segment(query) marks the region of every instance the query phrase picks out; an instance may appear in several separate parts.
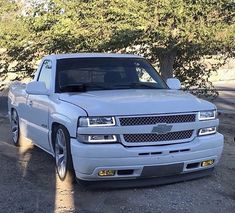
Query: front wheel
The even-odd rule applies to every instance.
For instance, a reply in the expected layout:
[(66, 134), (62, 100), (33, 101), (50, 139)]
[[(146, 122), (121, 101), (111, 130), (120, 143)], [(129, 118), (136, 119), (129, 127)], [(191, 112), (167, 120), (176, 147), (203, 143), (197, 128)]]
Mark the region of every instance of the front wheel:
[(55, 153), (55, 160), (56, 168), (59, 178), (63, 181), (67, 180), (71, 182), (73, 182), (75, 177), (74, 172), (72, 160), (70, 145), (70, 137), (68, 132), (66, 128), (60, 125), (61, 126), (57, 126), (54, 131)]
[(12, 140), (15, 146), (19, 146), (20, 144), (20, 133), (19, 118), (17, 111), (14, 109), (13, 108), (11, 115), (11, 130)]

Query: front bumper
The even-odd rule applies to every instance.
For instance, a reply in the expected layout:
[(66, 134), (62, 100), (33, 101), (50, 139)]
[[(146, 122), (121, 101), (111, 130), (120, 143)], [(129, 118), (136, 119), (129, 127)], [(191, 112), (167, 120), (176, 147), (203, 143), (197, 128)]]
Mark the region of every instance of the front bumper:
[[(142, 174), (144, 167), (155, 166), (159, 166), (179, 164), (179, 163), (183, 164), (181, 174), (191, 173), (196, 175), (196, 172), (213, 168), (219, 162), (223, 148), (223, 135), (217, 133), (211, 136), (197, 137), (191, 142), (171, 145), (161, 146), (133, 147), (125, 147), (121, 144), (84, 144), (79, 142), (75, 139), (71, 139), (71, 150), (75, 172), (78, 179), (87, 181), (110, 180), (116, 180), (137, 179), (143, 177)], [(132, 174), (115, 174), (114, 176), (100, 177), (98, 174), (99, 170), (110, 169), (118, 171), (123, 170), (133, 170)], [(207, 160), (213, 160), (215, 161), (213, 165), (205, 167), (201, 167), (201, 162)], [(164, 173), (160, 176), (164, 177)], [(188, 166), (193, 165), (195, 166)]]

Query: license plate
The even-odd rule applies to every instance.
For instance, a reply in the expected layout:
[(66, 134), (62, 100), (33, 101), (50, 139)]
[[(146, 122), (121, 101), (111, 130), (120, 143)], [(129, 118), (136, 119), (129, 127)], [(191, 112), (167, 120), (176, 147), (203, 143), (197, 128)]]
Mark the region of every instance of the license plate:
[(160, 177), (173, 175), (180, 174), (183, 170), (184, 165), (183, 163), (179, 163), (177, 164), (164, 165), (156, 166), (145, 166), (142, 171), (141, 176), (142, 177)]

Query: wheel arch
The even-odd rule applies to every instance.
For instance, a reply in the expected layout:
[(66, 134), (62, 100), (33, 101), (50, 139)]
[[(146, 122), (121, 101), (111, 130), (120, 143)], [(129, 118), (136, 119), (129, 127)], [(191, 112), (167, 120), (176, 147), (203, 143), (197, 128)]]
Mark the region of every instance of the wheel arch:
[(52, 121), (51, 128), (51, 134), (50, 138), (52, 147), (53, 149), (53, 154), (55, 151), (55, 139), (54, 141), (55, 137), (55, 132), (56, 128), (60, 126), (64, 127), (67, 131), (69, 135), (69, 138), (70, 136), (71, 138), (70, 133), (67, 127), (63, 124), (59, 122), (55, 121), (53, 123)]
[(61, 114), (53, 113), (54, 114), (50, 115), (50, 125), (49, 125), (52, 129), (53, 124), (55, 125), (57, 123), (64, 126), (68, 131), (71, 137), (76, 137), (77, 121), (77, 117), (76, 119), (72, 119), (66, 116)]

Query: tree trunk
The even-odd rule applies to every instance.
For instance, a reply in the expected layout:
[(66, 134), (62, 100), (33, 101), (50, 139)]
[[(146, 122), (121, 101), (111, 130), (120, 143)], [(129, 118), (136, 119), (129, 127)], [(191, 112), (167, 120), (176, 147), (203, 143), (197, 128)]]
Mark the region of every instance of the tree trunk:
[(172, 78), (173, 76), (173, 67), (175, 59), (177, 54), (177, 50), (175, 49), (176, 50), (171, 50), (166, 52), (160, 55), (162, 56), (159, 57), (160, 67), (160, 71), (161, 75), (165, 81), (168, 78)]

